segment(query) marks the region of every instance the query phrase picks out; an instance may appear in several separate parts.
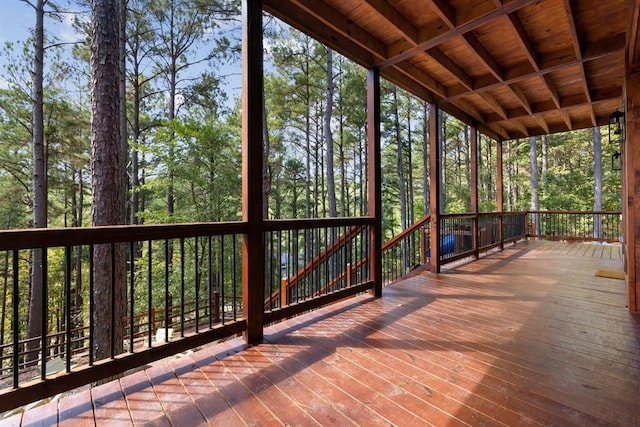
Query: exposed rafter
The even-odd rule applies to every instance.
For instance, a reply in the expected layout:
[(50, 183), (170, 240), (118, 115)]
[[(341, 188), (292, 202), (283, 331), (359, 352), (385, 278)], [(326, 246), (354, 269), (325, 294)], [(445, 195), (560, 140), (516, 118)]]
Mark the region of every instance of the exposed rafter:
[[(570, 34), (573, 41), (573, 45), (576, 58), (581, 62), (580, 65), (582, 85), (588, 103), (591, 103), (591, 96), (588, 78), (586, 73), (584, 64), (580, 38), (578, 34), (577, 25), (570, 0), (563, 0), (563, 4), (567, 15), (567, 19), (569, 24)], [(592, 125), (597, 127), (597, 121), (592, 107), (591, 111)]]

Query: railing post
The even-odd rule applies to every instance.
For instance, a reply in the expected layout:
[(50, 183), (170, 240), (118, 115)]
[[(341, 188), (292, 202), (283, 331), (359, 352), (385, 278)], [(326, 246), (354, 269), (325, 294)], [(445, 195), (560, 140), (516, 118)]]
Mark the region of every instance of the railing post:
[(496, 181), (496, 200), (498, 215), (498, 222), (500, 250), (504, 250), (504, 222), (503, 217), (504, 207), (503, 198), (504, 194), (503, 177), (503, 150), (502, 141), (497, 141), (496, 168), (497, 166)]
[(288, 279), (286, 278), (282, 278), (281, 280), (280, 295), (280, 307), (282, 308), (288, 305)]
[(429, 158), (430, 190), (430, 271), (433, 273), (439, 273), (441, 268), (440, 253), (440, 206), (441, 160), (440, 121), (440, 116), (438, 107), (434, 104), (429, 104), (430, 127), (429, 150), (430, 154)]
[(351, 263), (347, 263), (346, 266), (346, 273), (345, 271), (346, 276), (345, 279), (346, 283), (346, 287), (349, 288), (352, 286), (352, 270)]
[(474, 253), (474, 258), (479, 259), (479, 219), (478, 214), (479, 210), (478, 197), (478, 158), (477, 154), (478, 136), (477, 129), (475, 126), (471, 126), (470, 131), (470, 168), (471, 212), (475, 215), (472, 224), (472, 246)]
[(368, 214), (374, 218), (374, 225), (369, 227), (370, 245), (369, 257), (370, 279), (374, 282), (373, 294), (377, 297), (382, 296), (382, 225), (381, 178), (381, 150), (380, 143), (381, 139), (380, 126), (380, 71), (376, 68), (368, 69), (367, 80), (367, 113), (368, 117), (367, 128), (368, 164), (369, 164), (367, 180), (368, 184)]
[(424, 227), (420, 227), (419, 231), (420, 241), (420, 263), (424, 265), (427, 261), (426, 252), (427, 254), (427, 247), (426, 230)]

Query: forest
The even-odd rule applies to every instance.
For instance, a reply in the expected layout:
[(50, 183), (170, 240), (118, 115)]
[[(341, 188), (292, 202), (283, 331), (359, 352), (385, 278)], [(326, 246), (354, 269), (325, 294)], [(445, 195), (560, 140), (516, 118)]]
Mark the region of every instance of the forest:
[[(126, 151), (126, 224), (209, 223), (241, 220), (241, 199), (240, 2), (235, 0), (127, 0), (124, 87), (126, 126), (121, 139)], [(90, 227), (92, 201), (91, 146), (90, 1), (42, 1), (43, 40), (33, 36), (6, 42), (0, 54), (3, 79), (0, 94), (0, 229), (6, 230), (39, 227)], [(265, 219), (351, 217), (367, 215), (366, 70), (273, 17), (265, 16), (264, 58), (265, 114), (263, 187)], [(609, 141), (606, 127), (504, 142), (504, 210), (621, 210), (621, 176), (614, 154), (621, 150), (617, 142)], [(428, 104), (386, 81), (382, 85), (382, 111), (383, 241), (389, 239), (429, 212), (429, 134)], [(470, 212), (470, 127), (442, 112), (443, 157), (442, 204), (444, 213)], [(480, 212), (496, 211), (496, 141), (482, 135), (478, 143)], [(12, 268), (8, 251), (0, 259), (3, 283), (0, 345), (9, 342), (11, 293), (7, 290)], [(23, 301), (30, 300), (29, 272), (34, 260), (27, 258), (20, 261)], [(62, 41), (51, 28), (72, 21), (76, 42)], [(61, 281), (50, 280), (50, 298), (62, 298)], [(34, 94), (41, 88), (42, 115), (34, 114)], [(24, 1), (24, 12), (32, 15), (35, 29), (38, 8)], [(53, 308), (49, 322), (51, 330), (61, 328)]]

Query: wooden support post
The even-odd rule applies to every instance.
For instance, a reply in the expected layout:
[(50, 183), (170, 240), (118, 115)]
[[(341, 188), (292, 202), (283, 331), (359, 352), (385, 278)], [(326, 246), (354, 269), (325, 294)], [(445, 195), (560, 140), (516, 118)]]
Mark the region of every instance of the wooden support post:
[(427, 260), (427, 243), (426, 232), (425, 228), (421, 227), (420, 227), (419, 231), (420, 241), (420, 262), (422, 265), (426, 264)]
[(472, 230), (472, 243), (474, 252), (474, 256), (477, 260), (479, 257), (479, 246), (480, 242), (478, 218), (479, 207), (478, 198), (478, 134), (476, 126), (472, 126), (470, 129), (470, 176), (471, 206), (471, 211), (474, 215)]
[(288, 279), (286, 278), (282, 278), (281, 280), (280, 297), (280, 307), (282, 308), (287, 306), (288, 304)]
[(368, 69), (367, 80), (367, 113), (368, 117), (367, 128), (368, 150), (368, 214), (374, 218), (374, 225), (370, 229), (370, 252), (369, 257), (370, 279), (374, 282), (373, 294), (377, 297), (382, 296), (382, 217), (381, 190), (381, 148), (380, 143), (381, 139), (380, 126), (380, 73), (378, 68)]
[(640, 311), (640, 287), (636, 284), (639, 276), (638, 271), (640, 267), (640, 240), (637, 235), (640, 231), (640, 72), (627, 74), (625, 84), (626, 101), (625, 126), (626, 137), (623, 145), (623, 181), (624, 193), (623, 205), (624, 239), (626, 270), (626, 277), (628, 288), (628, 307), (630, 311)]
[(242, 284), (243, 316), (248, 324), (244, 336), (248, 344), (261, 343), (263, 335), (265, 267), (263, 241), (263, 134), (263, 56), (262, 33), (262, 0), (242, 0), (243, 39), (242, 46), (243, 80), (242, 91), (242, 202), (243, 220), (248, 224), (248, 229), (242, 240)]
[(435, 104), (429, 104), (429, 118), (430, 122), (429, 137), (429, 150), (430, 154), (429, 158), (430, 190), (430, 230), (431, 234), (430, 239), (430, 271), (433, 273), (440, 273), (441, 268), (440, 259), (440, 207), (441, 157), (440, 124), (438, 108)]
[(503, 196), (504, 196), (503, 173), (503, 146), (502, 141), (497, 141), (497, 147), (496, 162), (497, 166), (496, 179), (496, 209), (499, 214), (498, 218), (499, 246), (502, 251), (504, 248), (504, 219), (503, 215), (504, 209)]

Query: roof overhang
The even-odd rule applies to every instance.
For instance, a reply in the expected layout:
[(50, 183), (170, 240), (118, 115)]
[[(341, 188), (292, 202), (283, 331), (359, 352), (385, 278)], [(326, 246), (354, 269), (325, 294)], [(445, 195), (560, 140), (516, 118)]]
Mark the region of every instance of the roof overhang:
[(283, 0), (264, 0), (265, 10), (366, 68), (379, 68), (381, 76), (424, 100), (435, 103), (443, 109), (495, 139), (505, 140), (571, 130), (607, 124), (609, 115), (622, 105), (627, 34), (633, 34), (630, 61), (638, 65), (640, 56), (637, 0), (596, 0)]

